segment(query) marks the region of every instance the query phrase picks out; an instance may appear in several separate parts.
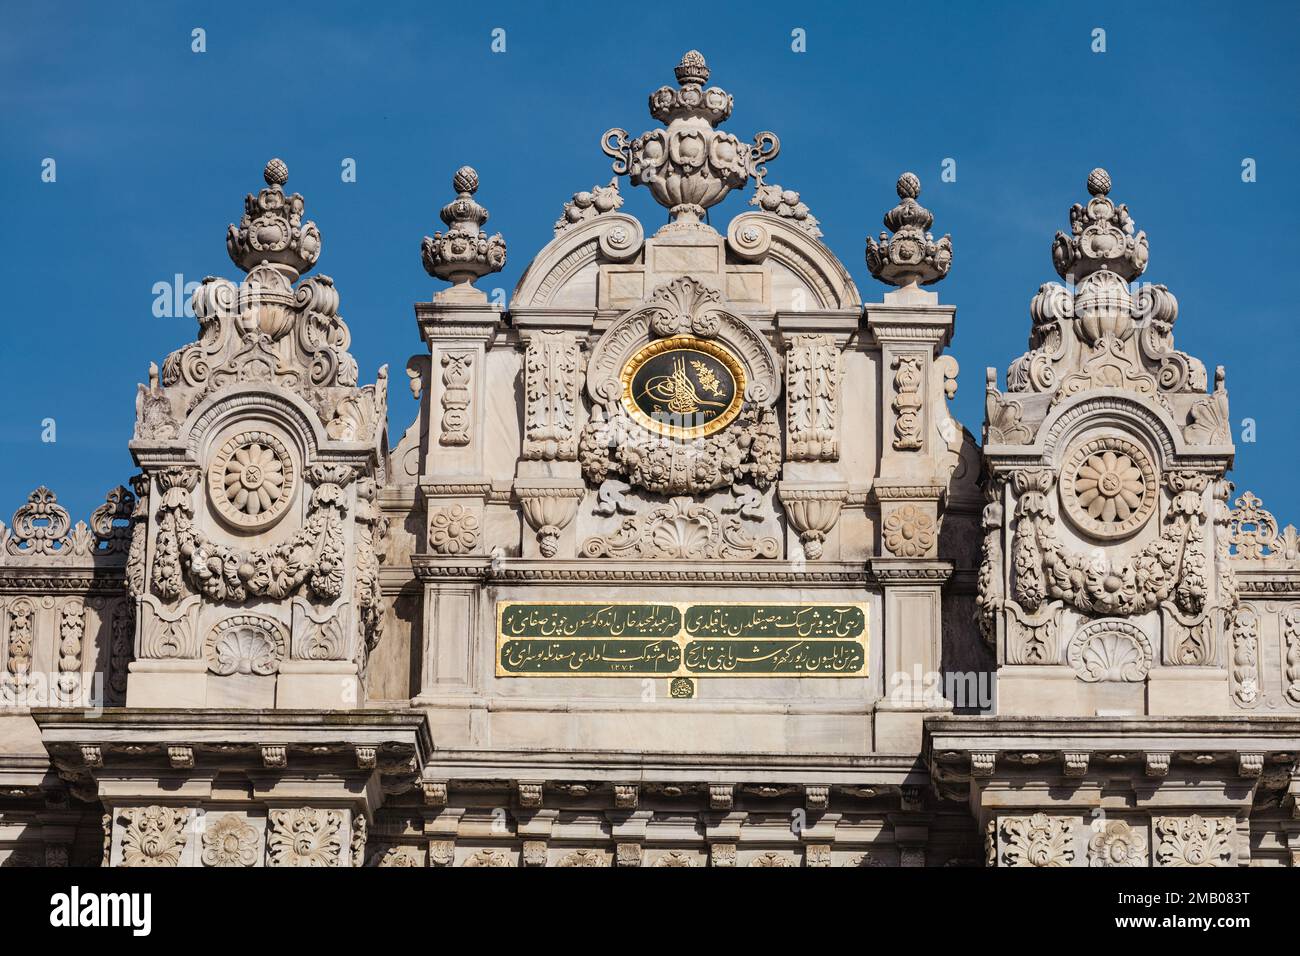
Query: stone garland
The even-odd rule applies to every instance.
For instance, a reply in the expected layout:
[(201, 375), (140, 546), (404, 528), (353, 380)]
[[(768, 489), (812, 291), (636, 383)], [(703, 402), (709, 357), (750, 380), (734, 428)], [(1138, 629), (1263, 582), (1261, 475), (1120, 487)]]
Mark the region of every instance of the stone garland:
[(1174, 498), (1161, 535), (1128, 561), (1101, 567), (1088, 556), (1067, 550), (1056, 537), (1055, 518), (1046, 503), (1053, 476), (1045, 470), (1015, 472), (1011, 478), (1018, 497), (1013, 545), (1014, 597), (1022, 608), (1033, 613), (1047, 600), (1059, 600), (1081, 612), (1114, 615), (1140, 614), (1154, 610), (1168, 600), (1182, 613), (1197, 617), (1203, 612), (1207, 595), (1207, 563), (1202, 525), (1205, 518), (1200, 493), (1207, 486), (1208, 476), (1190, 472), (1176, 472), (1166, 477)]
[(159, 510), (158, 553), (154, 564), (153, 587), (157, 595), (170, 603), (182, 597), (187, 583), (212, 601), (239, 603), (251, 596), (287, 597), (305, 583), (316, 597), (331, 602), (342, 593), (345, 565), (343, 518), (346, 513), (343, 490), (356, 476), (351, 466), (317, 464), (308, 469), (313, 488), (306, 525), (284, 542), (269, 548), (245, 551), (212, 541), (192, 524), (193, 508), (190, 495), (200, 476), (196, 468), (168, 468), (157, 476), (164, 496)]
[(780, 428), (774, 412), (769, 406), (746, 407), (732, 424), (711, 436), (684, 441), (658, 435), (634, 423), (628, 416), (617, 411), (608, 415), (599, 404), (592, 409), (592, 418), (584, 428), (579, 453), (583, 473), (590, 485), (599, 486), (611, 478), (623, 477), (631, 484), (660, 495), (697, 494), (732, 485), (749, 483), (764, 491), (779, 477), (782, 461)]

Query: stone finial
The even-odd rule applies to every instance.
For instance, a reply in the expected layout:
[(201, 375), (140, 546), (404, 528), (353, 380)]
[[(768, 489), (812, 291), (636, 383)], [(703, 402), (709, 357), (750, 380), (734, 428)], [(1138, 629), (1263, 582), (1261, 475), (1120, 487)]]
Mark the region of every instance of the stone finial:
[(685, 54), (675, 70), (678, 88), (665, 85), (649, 95), (649, 113), (668, 128), (651, 130), (632, 140), (624, 128), (609, 129), (601, 139), (602, 150), (614, 160), (613, 167), (615, 174), (629, 174), (633, 185), (647, 185), (658, 202), (669, 209), (675, 226), (688, 227), (698, 226), (707, 209), (763, 172), (765, 163), (779, 154), (779, 140), (770, 132), (757, 133), (752, 144), (742, 142), (734, 135), (715, 128), (731, 114), (735, 99), (719, 87), (702, 87), (711, 75), (703, 56), (694, 49)]
[(916, 201), (922, 189), (919, 178), (911, 172), (905, 172), (897, 179), (896, 190), (901, 202), (886, 213), (882, 222), (894, 235), (881, 231), (880, 240), (867, 239), (866, 262), (873, 277), (887, 284), (902, 287), (914, 284), (927, 285), (940, 281), (948, 273), (952, 258), (951, 236), (947, 235), (936, 241), (928, 231), (933, 223), (933, 214)]
[(449, 229), (422, 240), (422, 256), (425, 269), (430, 275), (453, 283), (452, 287), (438, 294), (437, 299), (456, 298), (482, 300), (487, 296), (472, 286), (475, 281), (485, 275), (502, 270), (506, 260), (506, 243), (499, 233), (490, 237), (481, 229), (489, 217), (489, 212), (473, 198), (479, 186), (478, 174), (472, 167), (463, 166), (454, 173), (452, 184), (458, 196), (440, 210), (440, 217)]
[(1071, 234), (1056, 233), (1052, 253), (1056, 270), (1062, 278), (1076, 283), (1094, 272), (1105, 270), (1116, 273), (1126, 282), (1132, 282), (1144, 272), (1149, 258), (1148, 240), (1144, 232), (1135, 232), (1135, 227), (1125, 204), (1116, 205), (1108, 196), (1112, 186), (1111, 177), (1105, 169), (1095, 168), (1088, 176), (1086, 186), (1091, 197), (1086, 206), (1076, 203), (1070, 211)]
[(267, 186), (257, 194), (247, 194), (245, 201), (245, 211), (239, 226), (229, 225), (227, 237), (227, 248), (232, 261), (245, 272), (249, 272), (264, 261), (294, 281), (316, 263), (321, 250), (321, 236), (313, 221), (303, 222), (304, 200), (298, 192), (286, 196), (282, 188), (289, 178), (286, 163), (274, 157), (264, 168), (264, 179)]

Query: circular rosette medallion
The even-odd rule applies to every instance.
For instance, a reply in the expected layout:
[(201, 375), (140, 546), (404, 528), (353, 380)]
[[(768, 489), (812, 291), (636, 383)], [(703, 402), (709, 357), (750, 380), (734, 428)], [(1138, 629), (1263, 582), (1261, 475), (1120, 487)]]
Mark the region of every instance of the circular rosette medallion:
[(745, 392), (745, 371), (737, 357), (717, 343), (691, 336), (675, 336), (653, 341), (642, 347), (628, 360), (621, 373), (622, 402), (629, 415), (640, 424), (656, 433), (676, 438), (697, 438), (713, 434), (729, 425), (741, 411)]
[(1154, 467), (1146, 451), (1135, 443), (1119, 437), (1107, 436), (1087, 440), (1072, 447), (1061, 470), (1060, 494), (1064, 508), (1073, 523), (1082, 530), (1100, 538), (1116, 538), (1126, 536), (1141, 528), (1155, 510), (1158, 499), (1158, 484)]
[(209, 495), (218, 514), (229, 523), (242, 529), (259, 530), (278, 522), (288, 508), (293, 496), (295, 480), (293, 460), (284, 444), (271, 433), (250, 431), (234, 435), (223, 444), (212, 460), (208, 474)]

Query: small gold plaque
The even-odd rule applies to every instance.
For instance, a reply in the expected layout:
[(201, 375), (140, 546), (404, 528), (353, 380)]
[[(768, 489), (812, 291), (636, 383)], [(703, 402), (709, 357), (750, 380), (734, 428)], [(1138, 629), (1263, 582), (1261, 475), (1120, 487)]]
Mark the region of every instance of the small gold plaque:
[(696, 438), (713, 434), (730, 424), (741, 411), (746, 386), (744, 368), (734, 354), (715, 342), (686, 335), (680, 335), (653, 341), (642, 347), (629, 360), (621, 373), (622, 401), (629, 415), (640, 424), (656, 433), (676, 438)]

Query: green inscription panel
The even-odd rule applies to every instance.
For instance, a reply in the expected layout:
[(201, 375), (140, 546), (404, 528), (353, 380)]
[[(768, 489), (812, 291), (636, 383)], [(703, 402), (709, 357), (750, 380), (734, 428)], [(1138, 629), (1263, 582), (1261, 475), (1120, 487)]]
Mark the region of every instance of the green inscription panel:
[(587, 602), (545, 603), (507, 601), (498, 603), (497, 676), (580, 677), (638, 676), (821, 677), (861, 677), (867, 675), (868, 634), (868, 606), (860, 603), (609, 603)]

